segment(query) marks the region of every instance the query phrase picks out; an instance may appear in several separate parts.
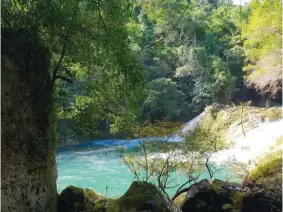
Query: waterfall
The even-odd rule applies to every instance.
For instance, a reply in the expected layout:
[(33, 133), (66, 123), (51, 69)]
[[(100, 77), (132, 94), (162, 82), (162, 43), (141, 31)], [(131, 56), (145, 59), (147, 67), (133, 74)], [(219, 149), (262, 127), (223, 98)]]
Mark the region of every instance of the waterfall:
[[(263, 154), (271, 151), (270, 147), (275, 146), (277, 139), (281, 137), (282, 135), (283, 120), (281, 118), (280, 120), (264, 122), (258, 124), (258, 126), (250, 130), (246, 134), (246, 136), (242, 135), (231, 140), (234, 144), (232, 147), (226, 150), (220, 151), (214, 159), (214, 160), (219, 162), (224, 161), (232, 157), (236, 159), (237, 161), (245, 163), (254, 163), (258, 157), (263, 155)], [(231, 134), (229, 137), (231, 138)]]
[(206, 114), (206, 111), (203, 112), (199, 115), (187, 122), (181, 131), (181, 134), (187, 134), (193, 131), (198, 125), (202, 120)]

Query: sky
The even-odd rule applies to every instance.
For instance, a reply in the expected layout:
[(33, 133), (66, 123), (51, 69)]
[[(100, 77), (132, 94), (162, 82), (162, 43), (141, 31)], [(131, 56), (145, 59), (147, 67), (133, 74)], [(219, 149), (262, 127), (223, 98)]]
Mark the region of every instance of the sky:
[(241, 2), (241, 5), (244, 5), (244, 3), (250, 3), (251, 0), (233, 0), (233, 3), (236, 5), (240, 5)]

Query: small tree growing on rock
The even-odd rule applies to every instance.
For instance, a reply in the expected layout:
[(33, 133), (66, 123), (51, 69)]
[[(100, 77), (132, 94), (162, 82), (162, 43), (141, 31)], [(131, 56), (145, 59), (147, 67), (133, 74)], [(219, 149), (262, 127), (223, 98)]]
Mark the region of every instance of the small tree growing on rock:
[(125, 149), (120, 147), (118, 150), (120, 153), (122, 161), (125, 163), (130, 170), (135, 176), (138, 181), (142, 181), (154, 183), (157, 187), (159, 189), (169, 198), (169, 196), (166, 191), (167, 188), (176, 186), (177, 185), (172, 185), (174, 181), (176, 181), (178, 177), (174, 178), (170, 178), (171, 173), (173, 173), (181, 167), (181, 163), (177, 163), (180, 152), (176, 150), (180, 150), (180, 143), (169, 141), (175, 136), (177, 136), (176, 132), (177, 132), (181, 125), (180, 123), (174, 123), (163, 121), (159, 121), (153, 124), (147, 124), (142, 126), (138, 126), (135, 130), (135, 136), (141, 138), (139, 142), (139, 147), (135, 148), (132, 152), (126, 153)]
[(215, 173), (227, 167), (229, 164), (216, 164), (212, 162), (212, 158), (220, 151), (225, 149), (229, 147), (229, 144), (218, 134), (213, 132), (209, 128), (203, 127), (197, 127), (194, 131), (184, 136), (185, 143), (183, 151), (182, 151), (185, 158), (186, 158), (187, 166), (185, 166), (184, 171), (188, 176), (188, 181), (186, 182), (178, 188), (175, 194), (172, 198), (172, 200), (176, 199), (180, 195), (185, 192), (190, 188), (185, 186), (197, 181), (203, 173), (207, 172), (211, 180)]
[[(151, 182), (155, 184), (168, 198), (171, 199), (166, 189), (173, 188), (178, 188), (172, 200), (176, 199), (181, 194), (188, 190), (186, 186), (197, 181), (204, 172), (208, 173), (210, 179), (212, 179), (215, 173), (226, 167), (222, 164), (216, 166), (212, 161), (213, 156), (220, 151), (230, 147), (220, 135), (213, 133), (210, 129), (197, 127), (193, 132), (185, 136), (184, 137), (185, 142), (169, 142), (174, 131), (166, 129), (164, 126), (169, 125), (159, 121), (158, 126), (150, 125), (142, 128), (139, 135), (144, 138), (140, 140), (140, 146), (130, 153), (126, 154), (125, 149), (121, 148), (120, 150), (122, 160), (129, 168), (137, 180), (142, 181)], [(188, 180), (180, 186), (178, 179), (180, 175), (187, 175)], [(173, 177), (173, 173), (177, 173), (177, 177)], [(151, 135), (151, 137), (146, 136)]]
[(213, 178), (213, 176), (219, 169), (214, 166), (214, 165), (211, 161), (212, 157), (218, 152), (222, 150), (227, 149), (229, 146), (225, 140), (221, 138), (221, 136), (215, 133), (214, 133), (209, 129), (197, 127), (191, 134), (185, 136), (185, 140), (186, 144), (185, 146), (187, 152), (195, 152), (199, 154), (199, 158), (202, 162), (206, 169), (208, 173), (210, 178)]

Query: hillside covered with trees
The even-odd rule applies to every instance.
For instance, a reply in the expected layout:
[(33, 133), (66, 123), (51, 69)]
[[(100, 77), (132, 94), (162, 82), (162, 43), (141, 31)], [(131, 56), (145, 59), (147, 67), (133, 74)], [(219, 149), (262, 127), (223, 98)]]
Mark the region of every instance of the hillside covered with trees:
[[(281, 151), (282, 137), (278, 138), (277, 128), (281, 124), (282, 90), (282, 3), (278, 0), (251, 0), (250, 4), (236, 5), (230, 0), (141, 0), (137, 1), (121, 0), (12, 0), (3, 0), (1, 6), (1, 89), (1, 116), (2, 121), (1, 148), (1, 208), (3, 212), (74, 212), (83, 211), (95, 212), (166, 211), (170, 212), (207, 211), (278, 211), (282, 203), (282, 188), (280, 184), (282, 163)], [(76, 164), (79, 158), (84, 162), (71, 170), (80, 174), (82, 164), (89, 165), (87, 160), (83, 161), (86, 151), (77, 155), (70, 145), (92, 141), (99, 138), (108, 139), (112, 138), (127, 139), (135, 138), (128, 150), (118, 148), (114, 160), (109, 152), (105, 161), (120, 161), (135, 180), (126, 193), (118, 198), (106, 197), (91, 190), (69, 186), (59, 194), (57, 183), (59, 162), (59, 147), (68, 146), (70, 159), (64, 166)], [(238, 160), (232, 163), (240, 166), (245, 175), (242, 184), (213, 179), (219, 168), (211, 160), (217, 153), (225, 155), (230, 148), (227, 137), (232, 135), (239, 144), (257, 138), (255, 151), (262, 147), (259, 152), (249, 151), (250, 157), (268, 150), (259, 161), (259, 165), (248, 171)], [(169, 186), (172, 175), (180, 171), (186, 176), (185, 182), (170, 196), (167, 189), (176, 189)], [(168, 142), (181, 131), (186, 133), (179, 135), (183, 142)], [(271, 138), (269, 147), (257, 134)], [(160, 153), (164, 158), (152, 157)], [(147, 141), (148, 137), (153, 138), (155, 142)], [(98, 168), (90, 165), (89, 170)], [(95, 147), (91, 154), (97, 154)], [(79, 145), (81, 149), (89, 147)], [(205, 172), (205, 178), (199, 178)], [(60, 159), (68, 158), (67, 154)]]
[[(61, 142), (66, 142), (74, 140), (88, 140), (99, 137), (131, 137), (130, 126), (160, 120), (184, 122), (193, 118), (202, 112), (206, 106), (216, 102), (224, 104), (239, 104), (243, 102), (252, 101), (254, 105), (263, 106), (271, 100), (280, 105), (282, 101), (281, 94), (281, 36), (282, 32), (280, 16), (282, 8), (279, 1), (269, 2), (254, 1), (247, 5), (233, 5), (231, 1), (158, 1), (151, 1), (137, 2), (132, 5), (131, 12), (125, 21), (125, 29), (128, 34), (128, 47), (140, 68), (138, 72), (140, 76), (135, 79), (143, 83), (143, 88), (135, 86), (140, 100), (136, 102), (135, 111), (121, 110), (123, 104), (120, 97), (112, 94), (110, 89), (116, 89), (103, 80), (98, 84), (97, 77), (84, 74), (86, 68), (80, 63), (72, 63), (68, 68), (73, 84), (64, 82), (60, 83), (58, 91), (59, 106), (59, 134)], [(96, 21), (103, 28), (103, 22)], [(101, 36), (107, 36), (101, 29)], [(266, 15), (271, 11), (272, 15)]]

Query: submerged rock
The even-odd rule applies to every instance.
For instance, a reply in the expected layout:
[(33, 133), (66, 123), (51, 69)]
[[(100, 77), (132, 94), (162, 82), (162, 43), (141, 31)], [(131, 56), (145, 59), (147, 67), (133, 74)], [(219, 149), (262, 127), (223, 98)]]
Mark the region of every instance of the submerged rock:
[(107, 212), (176, 212), (181, 211), (173, 203), (167, 200), (155, 186), (149, 183), (144, 182), (140, 182), (134, 181), (130, 187), (124, 195), (118, 199), (112, 202), (107, 209)]
[(68, 187), (62, 191), (58, 198), (58, 212), (105, 212), (108, 205), (111, 200), (100, 195), (89, 189), (84, 189), (72, 186)]

